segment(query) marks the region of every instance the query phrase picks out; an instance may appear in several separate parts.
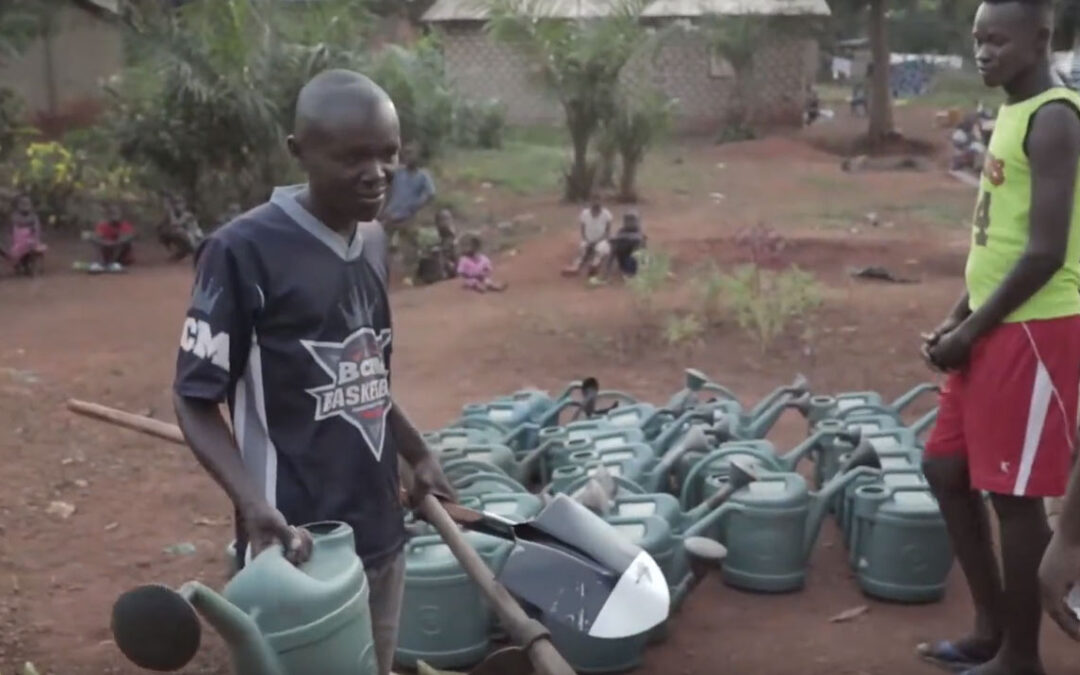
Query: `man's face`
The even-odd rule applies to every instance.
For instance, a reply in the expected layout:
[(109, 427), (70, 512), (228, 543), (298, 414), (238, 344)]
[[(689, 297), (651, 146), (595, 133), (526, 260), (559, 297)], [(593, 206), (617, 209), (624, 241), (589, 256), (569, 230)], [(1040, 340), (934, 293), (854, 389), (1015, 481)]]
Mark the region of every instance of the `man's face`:
[(372, 110), (357, 110), (355, 114), (342, 115), (322, 122), (302, 139), (292, 138), (291, 147), (308, 175), (309, 188), (319, 202), (342, 218), (364, 222), (374, 220), (381, 211), (393, 172), (397, 165), (400, 148), (400, 135), (397, 114), (389, 102), (373, 106)]
[(121, 214), (119, 208), (111, 206), (107, 209), (106, 216), (109, 222), (119, 222), (121, 218)]
[(602, 210), (602, 207), (600, 203), (593, 203), (590, 208), (590, 210), (593, 216), (599, 216)]
[(29, 197), (23, 196), (18, 198), (16, 202), (16, 210), (22, 213), (27, 213), (32, 210), (32, 204)]
[(973, 27), (973, 33), (976, 62), (984, 83), (989, 87), (999, 87), (1007, 84), (1036, 63), (1045, 55), (1049, 33), (1043, 26), (1037, 11), (1016, 2), (995, 4), (984, 3), (978, 8)]

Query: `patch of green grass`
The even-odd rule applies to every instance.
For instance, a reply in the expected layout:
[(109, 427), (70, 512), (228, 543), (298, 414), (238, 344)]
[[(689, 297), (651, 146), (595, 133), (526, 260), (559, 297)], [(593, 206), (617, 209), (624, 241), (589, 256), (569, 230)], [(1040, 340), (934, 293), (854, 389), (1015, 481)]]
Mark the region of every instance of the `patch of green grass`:
[(516, 126), (506, 128), (505, 140), (552, 147), (569, 147), (569, 137), (566, 128), (562, 126), (531, 125), (533, 126)]
[(568, 160), (566, 147), (508, 140), (501, 149), (487, 150), (456, 150), (440, 161), (438, 167), (440, 176), (446, 181), (456, 184), (478, 185), (486, 182), (505, 189), (519, 195), (530, 195), (550, 191), (557, 188)]
[(991, 89), (985, 86), (977, 73), (964, 70), (959, 71), (943, 70), (932, 80), (929, 94), (918, 99), (919, 103), (945, 108), (950, 107), (974, 108), (980, 100), (988, 107), (995, 108), (1003, 102), (1003, 94), (1000, 89)]
[(845, 177), (827, 174), (827, 173), (814, 172), (802, 175), (802, 180), (806, 185), (818, 190), (825, 192), (833, 192), (846, 189), (850, 186), (850, 182), (844, 179)]

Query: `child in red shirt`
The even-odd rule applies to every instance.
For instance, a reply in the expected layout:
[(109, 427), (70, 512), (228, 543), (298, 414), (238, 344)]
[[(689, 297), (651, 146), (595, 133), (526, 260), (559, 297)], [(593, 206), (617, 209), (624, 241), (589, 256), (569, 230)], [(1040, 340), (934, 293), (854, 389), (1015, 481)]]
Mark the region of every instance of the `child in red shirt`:
[(135, 237), (135, 230), (132, 224), (124, 219), (118, 206), (109, 205), (106, 219), (97, 225), (90, 239), (91, 243), (98, 249), (100, 262), (96, 262), (91, 265), (91, 271), (101, 271), (105, 269), (112, 271), (120, 271), (125, 267), (134, 263), (132, 243)]

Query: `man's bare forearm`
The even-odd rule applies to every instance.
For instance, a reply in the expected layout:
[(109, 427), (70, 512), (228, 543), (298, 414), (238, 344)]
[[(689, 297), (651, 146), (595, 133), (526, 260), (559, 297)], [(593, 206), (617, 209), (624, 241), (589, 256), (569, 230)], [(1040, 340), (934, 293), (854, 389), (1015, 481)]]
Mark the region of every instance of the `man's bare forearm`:
[(1046, 284), (1061, 267), (1063, 262), (1062, 256), (1058, 254), (1028, 252), (1024, 254), (989, 299), (965, 320), (976, 337), (983, 335), (999, 325), (1007, 316), (1020, 307)]
[(429, 457), (431, 453), (424, 440), (422, 435), (409, 420), (398, 403), (394, 401), (387, 419), (387, 423), (399, 454), (412, 466)]
[(949, 316), (959, 321), (966, 319), (971, 314), (970, 305), (970, 299), (968, 291), (965, 289), (962, 295), (950, 312)]
[(234, 439), (216, 403), (210, 401), (184, 397), (174, 393), (174, 405), (179, 425), (197, 460), (227, 494), (236, 508), (243, 512), (253, 505), (266, 501), (264, 496), (260, 494), (246, 473)]

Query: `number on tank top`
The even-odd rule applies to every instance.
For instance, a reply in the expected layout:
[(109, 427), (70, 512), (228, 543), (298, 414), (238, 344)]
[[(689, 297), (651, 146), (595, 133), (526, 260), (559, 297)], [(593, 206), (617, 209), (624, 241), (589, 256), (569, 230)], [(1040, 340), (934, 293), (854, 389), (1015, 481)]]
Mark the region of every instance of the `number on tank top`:
[(983, 246), (987, 246), (988, 236), (987, 230), (990, 224), (990, 215), (991, 193), (984, 191), (981, 196), (976, 208), (975, 219), (975, 227), (977, 231), (975, 237), (975, 241), (976, 245)]

